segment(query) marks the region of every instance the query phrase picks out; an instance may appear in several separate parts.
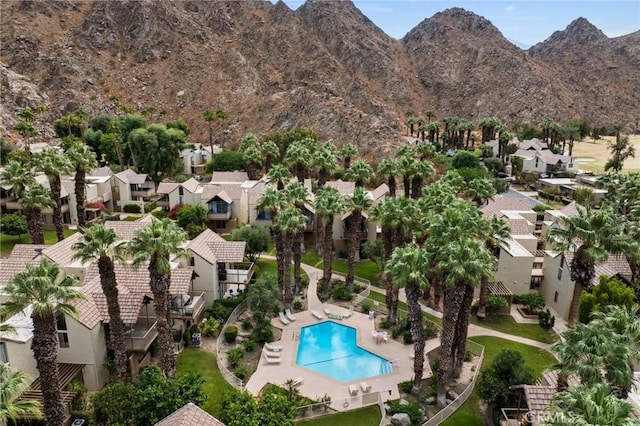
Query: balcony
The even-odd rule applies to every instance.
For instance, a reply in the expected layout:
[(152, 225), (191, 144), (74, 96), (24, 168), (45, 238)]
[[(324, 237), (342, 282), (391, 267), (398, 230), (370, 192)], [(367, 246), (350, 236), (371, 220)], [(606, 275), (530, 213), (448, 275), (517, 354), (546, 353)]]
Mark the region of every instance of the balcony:
[(102, 201), (105, 202), (111, 201), (111, 191), (107, 191), (109, 192), (104, 192), (102, 195)]
[(136, 324), (131, 328), (125, 327), (125, 340), (126, 350), (133, 351), (146, 352), (158, 335), (156, 327), (157, 323), (154, 318), (140, 318)]
[(207, 218), (210, 220), (229, 220), (231, 217), (231, 212), (232, 210), (230, 205), (226, 203), (209, 203), (209, 209), (207, 213)]
[(7, 200), (6, 205), (6, 209), (12, 211), (20, 211), (21, 209), (20, 203), (14, 198), (13, 200)]
[(148, 198), (154, 194), (154, 188), (150, 187), (151, 188), (140, 187), (135, 189), (131, 188), (131, 197), (134, 198)]
[(158, 207), (160, 207), (166, 210), (169, 210), (170, 204), (169, 200), (167, 199), (160, 199), (156, 201)]
[(17, 204), (17, 198), (14, 196), (10, 196), (6, 197), (0, 198), (0, 205), (3, 206), (7, 205), (9, 203), (16, 202)]
[(240, 263), (236, 263), (232, 264), (232, 268), (225, 269), (218, 272), (219, 283), (224, 284), (248, 284), (252, 277), (254, 271), (253, 269), (254, 263), (248, 262), (244, 262)]
[(195, 293), (191, 292), (187, 294), (172, 296), (170, 312), (172, 318), (181, 319), (193, 319), (197, 321), (203, 313), (205, 305), (204, 298), (204, 292)]

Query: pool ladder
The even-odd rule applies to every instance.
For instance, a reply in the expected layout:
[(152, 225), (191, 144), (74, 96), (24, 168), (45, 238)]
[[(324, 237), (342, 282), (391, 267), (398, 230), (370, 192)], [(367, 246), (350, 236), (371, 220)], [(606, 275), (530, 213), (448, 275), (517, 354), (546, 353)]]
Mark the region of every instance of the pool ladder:
[(292, 332), (292, 340), (297, 341), (295, 340), (299, 340), (299, 332), (293, 331)]

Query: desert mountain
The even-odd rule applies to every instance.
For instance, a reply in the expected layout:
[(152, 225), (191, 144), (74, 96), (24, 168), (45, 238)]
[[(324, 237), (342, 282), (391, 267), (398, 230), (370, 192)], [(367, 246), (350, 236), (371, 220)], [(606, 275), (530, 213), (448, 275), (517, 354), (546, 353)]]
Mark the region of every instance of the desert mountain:
[(91, 115), (104, 111), (113, 112), (109, 99), (112, 95), (137, 110), (155, 107), (155, 120), (182, 118), (192, 127), (192, 140), (203, 140), (207, 133), (202, 111), (223, 108), (230, 117), (218, 125), (217, 134), (228, 142), (238, 141), (246, 132), (262, 133), (272, 130), (287, 130), (301, 126), (315, 128), (321, 136), (338, 142), (356, 142), (365, 152), (391, 151), (406, 133), (405, 111), (411, 110), (420, 115), (432, 110), (438, 117), (456, 115), (478, 122), (485, 116), (496, 116), (508, 123), (520, 121), (538, 123), (545, 115), (561, 121), (578, 116), (600, 126), (620, 121), (635, 123), (640, 96), (640, 35), (636, 33), (611, 39), (582, 18), (525, 52), (512, 44), (488, 20), (459, 8), (449, 9), (424, 20), (401, 40), (390, 38), (348, 1), (309, 0), (295, 11), (282, 2), (254, 1), (154, 1), (150, 0), (86, 1), (59, 0), (54, 2), (19, 0), (1, 3), (0, 23), (2, 27), (0, 131), (8, 137), (20, 108), (47, 103), (50, 120), (83, 107)]

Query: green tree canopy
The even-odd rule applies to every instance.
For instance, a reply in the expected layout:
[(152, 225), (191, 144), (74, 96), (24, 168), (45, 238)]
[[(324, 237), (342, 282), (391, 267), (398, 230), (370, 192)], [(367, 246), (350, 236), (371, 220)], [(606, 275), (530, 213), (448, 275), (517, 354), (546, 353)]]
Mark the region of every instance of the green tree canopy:
[(512, 350), (502, 350), (495, 358), (491, 365), (481, 374), (477, 385), (478, 393), (484, 400), (496, 408), (514, 406), (518, 401), (518, 397), (515, 391), (511, 390), (509, 386), (524, 384), (533, 384), (536, 379), (531, 369), (525, 365), (524, 358), (520, 352)]
[(602, 311), (606, 306), (613, 305), (629, 307), (633, 306), (634, 302), (635, 294), (634, 290), (626, 285), (622, 282), (614, 277), (601, 276), (598, 285), (594, 287), (591, 293), (583, 293), (579, 313), (579, 321), (586, 324), (590, 321), (592, 313)]
[(188, 236), (192, 239), (196, 237), (206, 229), (207, 225), (207, 212), (203, 205), (197, 204), (199, 205), (183, 205), (178, 211), (176, 218), (176, 222), (181, 228), (187, 232)]
[(233, 229), (232, 233), (232, 239), (235, 241), (245, 241), (246, 245), (245, 254), (249, 261), (254, 262), (260, 257), (260, 253), (267, 250), (270, 239), (270, 235), (269, 230), (265, 227), (254, 223)]
[(3, 215), (3, 216), (0, 222), (1, 232), (6, 235), (17, 236), (19, 237), (19, 242), (22, 243), (21, 236), (28, 232), (27, 222), (23, 215), (17, 214), (10, 214), (8, 215)]
[(238, 152), (228, 150), (224, 150), (218, 154), (213, 155), (212, 160), (205, 165), (207, 172), (218, 171), (235, 171), (244, 170), (245, 166), (245, 162), (243, 158), (243, 154)]

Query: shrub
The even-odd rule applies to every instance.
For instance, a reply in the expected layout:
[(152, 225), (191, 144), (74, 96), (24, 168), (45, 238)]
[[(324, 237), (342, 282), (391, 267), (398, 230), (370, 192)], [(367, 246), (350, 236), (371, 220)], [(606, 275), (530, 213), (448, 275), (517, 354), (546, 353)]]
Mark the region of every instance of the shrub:
[(169, 212), (167, 216), (167, 217), (171, 219), (175, 219), (178, 213), (183, 206), (182, 204), (177, 204), (179, 205), (175, 205)]
[(241, 366), (239, 367), (237, 367), (234, 371), (234, 375), (239, 379), (244, 381), (248, 375), (248, 372), (246, 368)]
[(185, 347), (189, 347), (191, 345), (192, 337), (192, 333), (190, 329), (186, 329), (183, 334), (183, 340)]
[(404, 393), (410, 394), (412, 390), (413, 384), (413, 382), (409, 380), (410, 381), (404, 381), (399, 383), (398, 386), (399, 390)]
[(543, 330), (548, 331), (550, 330), (554, 327), (555, 323), (555, 316), (552, 315), (549, 309), (546, 309), (546, 311), (542, 311), (542, 310), (538, 313), (539, 323), (540, 326)]
[(164, 210), (156, 210), (151, 213), (153, 216), (159, 219), (163, 219), (168, 217), (168, 212), (167, 212)]
[(345, 301), (352, 301), (353, 295), (344, 283), (340, 282), (340, 284), (335, 285), (331, 290), (331, 297), (336, 300)]
[(238, 330), (236, 326), (234, 325), (229, 325), (224, 331), (225, 341), (230, 344), (235, 342), (236, 339), (238, 334)]
[(213, 337), (217, 336), (220, 328), (220, 324), (217, 319), (212, 317), (207, 319), (203, 320), (201, 327), (201, 332), (203, 336), (209, 337)]
[(128, 204), (124, 206), (123, 207), (123, 212), (128, 213), (141, 213), (141, 208), (139, 205), (135, 204)]
[(246, 318), (242, 320), (242, 329), (245, 330), (249, 330), (253, 328), (252, 323), (250, 319), (248, 318)]
[(252, 336), (256, 342), (261, 343), (273, 341), (274, 338), (273, 327), (270, 321), (264, 320), (257, 324), (253, 331)]
[(544, 298), (541, 294), (537, 293), (530, 293), (519, 296), (519, 302), (525, 306), (529, 313), (536, 313), (545, 306), (545, 302)]
[(371, 309), (372, 306), (370, 302), (363, 302), (361, 305), (363, 312), (368, 313)]
[(407, 317), (402, 319), (398, 319), (395, 325), (392, 329), (392, 338), (396, 338), (405, 332), (410, 330), (410, 322)]
[(242, 345), (246, 352), (251, 352), (255, 349), (256, 345), (256, 342), (253, 340), (245, 340), (247, 341), (243, 341)]
[(84, 411), (87, 407), (86, 401), (87, 387), (82, 383), (76, 380), (72, 380), (66, 387), (67, 392), (68, 391), (77, 393), (71, 403), (72, 409), (74, 411)]
[(385, 319), (380, 322), (379, 327), (383, 329), (389, 329), (392, 325), (389, 321)]
[(151, 212), (157, 208), (157, 203), (158, 202), (154, 201), (150, 203), (149, 203), (144, 206), (144, 212), (147, 213)]
[(408, 330), (406, 331), (404, 331), (402, 335), (404, 344), (409, 344), (413, 343), (412, 336), (411, 332)]
[(293, 308), (297, 310), (302, 310), (303, 308), (303, 303), (302, 301), (297, 299), (293, 303)]
[(509, 387), (524, 384), (533, 384), (535, 380), (535, 376), (530, 368), (525, 365), (524, 359), (521, 353), (513, 350), (503, 350), (497, 354), (494, 360), (481, 374), (477, 384), (477, 389), (478, 393), (486, 402), (495, 407), (513, 406), (517, 403), (518, 399), (517, 393)]
[(408, 414), (412, 424), (416, 425), (421, 423), (424, 417), (424, 413), (420, 405), (420, 404), (411, 402), (407, 404), (402, 403), (402, 405), (399, 400), (389, 401), (387, 403), (390, 409), (390, 414), (403, 413)]
[(495, 295), (489, 295), (487, 298), (487, 307), (490, 309), (508, 308), (508, 302), (504, 297)]
[(240, 347), (239, 347), (229, 350), (227, 355), (229, 364), (234, 367), (237, 366), (244, 356), (245, 352), (244, 348)]
[(438, 335), (438, 328), (436, 324), (430, 321), (426, 321), (425, 324), (424, 331), (424, 335), (425, 339), (429, 339), (434, 338)]

